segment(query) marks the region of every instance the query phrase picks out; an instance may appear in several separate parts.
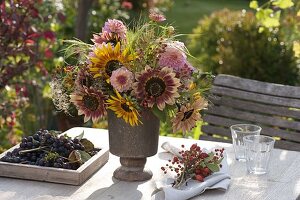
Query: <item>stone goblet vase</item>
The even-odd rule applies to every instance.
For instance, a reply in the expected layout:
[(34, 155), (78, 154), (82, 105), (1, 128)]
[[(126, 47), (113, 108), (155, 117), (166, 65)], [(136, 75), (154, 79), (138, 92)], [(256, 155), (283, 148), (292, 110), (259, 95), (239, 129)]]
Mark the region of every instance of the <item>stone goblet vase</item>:
[(125, 122), (122, 118), (118, 118), (112, 111), (108, 111), (108, 120), (109, 142), (110, 152), (116, 156), (120, 157), (121, 166), (115, 170), (113, 175), (116, 179), (124, 181), (143, 181), (151, 179), (153, 174), (149, 169), (145, 169), (145, 166), (147, 158), (156, 154), (158, 149), (159, 129), (160, 120), (149, 110), (143, 110), (140, 114), (140, 119), (143, 123), (133, 127), (131, 125)]

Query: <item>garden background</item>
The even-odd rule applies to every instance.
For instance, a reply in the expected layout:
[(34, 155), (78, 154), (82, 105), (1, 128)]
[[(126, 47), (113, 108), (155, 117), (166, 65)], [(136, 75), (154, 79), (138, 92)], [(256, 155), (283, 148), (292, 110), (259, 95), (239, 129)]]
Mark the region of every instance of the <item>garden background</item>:
[[(156, 8), (164, 12), (167, 18), (167, 23), (175, 27), (175, 30), (179, 33), (194, 57), (191, 61), (199, 70), (210, 71), (215, 75), (222, 73), (269, 82), (300, 86), (300, 21), (300, 0), (278, 0), (278, 6), (270, 7), (270, 1), (225, 0), (121, 0), (0, 0), (0, 144), (0, 152), (19, 142), (22, 136), (32, 134), (40, 128), (53, 129), (64, 131), (74, 126), (87, 126), (103, 128), (107, 127), (106, 119), (96, 125), (89, 122), (83, 125), (83, 118), (74, 112), (72, 117), (56, 110), (51, 99), (51, 90), (49, 84), (51, 77), (55, 70), (64, 64), (64, 51), (65, 45), (63, 40), (75, 38), (88, 42), (93, 33), (98, 33), (105, 21), (109, 18), (116, 18), (130, 24), (144, 16), (147, 16), (148, 10)], [(184, 137), (180, 132), (173, 134), (170, 127), (165, 124), (161, 124), (161, 134), (171, 136)], [(191, 132), (184, 136), (189, 137), (199, 138), (201, 123)]]

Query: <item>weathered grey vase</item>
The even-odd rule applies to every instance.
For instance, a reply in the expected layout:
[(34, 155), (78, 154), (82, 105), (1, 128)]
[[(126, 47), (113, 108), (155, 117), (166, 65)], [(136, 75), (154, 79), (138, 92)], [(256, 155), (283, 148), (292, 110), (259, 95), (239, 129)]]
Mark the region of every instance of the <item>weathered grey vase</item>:
[(140, 120), (144, 123), (133, 127), (122, 119), (117, 117), (112, 111), (108, 111), (108, 120), (109, 140), (110, 152), (115, 155), (120, 157), (121, 167), (115, 170), (113, 176), (117, 179), (125, 181), (142, 181), (151, 179), (152, 175), (151, 171), (145, 168), (146, 158), (154, 155), (157, 153), (159, 133), (159, 120), (150, 110), (145, 110), (140, 113)]

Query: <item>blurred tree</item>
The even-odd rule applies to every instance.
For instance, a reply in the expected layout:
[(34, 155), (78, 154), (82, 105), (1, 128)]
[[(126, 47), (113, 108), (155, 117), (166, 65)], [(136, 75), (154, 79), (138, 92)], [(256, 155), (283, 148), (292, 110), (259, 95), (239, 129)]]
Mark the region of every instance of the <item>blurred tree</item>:
[(78, 0), (78, 5), (77, 12), (78, 14), (76, 18), (75, 35), (75, 37), (81, 40), (85, 41), (86, 37), (86, 33), (88, 28), (88, 16), (90, 8), (91, 10), (92, 2), (95, 0)]

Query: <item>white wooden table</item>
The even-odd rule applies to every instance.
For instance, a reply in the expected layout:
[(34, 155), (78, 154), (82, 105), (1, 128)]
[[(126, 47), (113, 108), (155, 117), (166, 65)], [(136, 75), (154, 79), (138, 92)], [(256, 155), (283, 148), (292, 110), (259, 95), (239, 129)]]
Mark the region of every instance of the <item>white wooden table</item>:
[[(116, 180), (112, 178), (113, 172), (119, 165), (119, 158), (111, 154), (108, 163), (98, 171), (87, 181), (80, 186), (74, 186), (50, 183), (24, 180), (7, 178), (0, 178), (0, 200), (82, 200), (86, 199), (93, 200), (141, 200), (151, 200), (151, 195), (155, 188), (155, 181), (163, 177), (160, 167), (165, 165), (167, 154), (159, 147), (158, 154), (148, 159), (147, 163), (147, 167), (153, 171), (154, 176), (150, 181), (144, 182), (124, 182)], [(178, 147), (182, 144), (189, 145), (197, 142), (202, 147), (209, 148), (217, 146), (225, 147), (228, 155), (228, 162), (232, 179), (229, 189), (225, 192), (213, 190), (208, 191), (192, 199), (195, 200), (218, 200), (222, 199), (233, 200), (291, 200), (300, 199), (300, 152), (296, 152), (283, 150), (275, 149), (271, 161), (270, 173), (262, 176), (249, 175), (246, 171), (245, 163), (235, 161), (232, 146), (231, 144), (212, 142), (207, 141), (183, 139), (164, 137), (160, 137), (160, 144), (166, 141), (170, 142)], [(91, 140), (97, 145), (108, 145), (108, 135), (106, 130), (94, 129), (85, 129), (85, 136)], [(77, 135), (81, 130), (77, 129), (71, 133)]]

